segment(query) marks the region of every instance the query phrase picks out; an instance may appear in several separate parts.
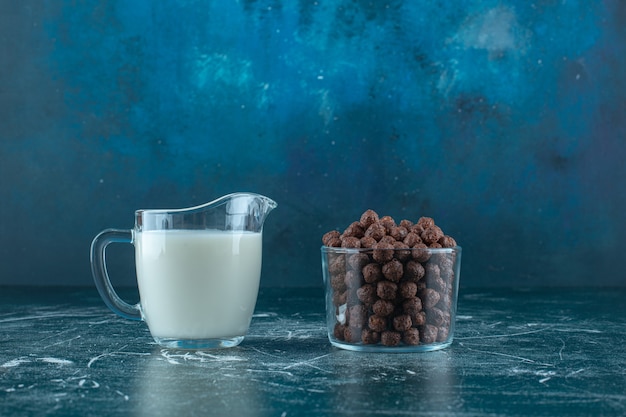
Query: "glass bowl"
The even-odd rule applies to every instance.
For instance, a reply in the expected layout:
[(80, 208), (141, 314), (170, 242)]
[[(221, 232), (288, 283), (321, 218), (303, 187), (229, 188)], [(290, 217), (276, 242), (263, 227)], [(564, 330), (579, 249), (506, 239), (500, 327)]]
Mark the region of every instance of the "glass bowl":
[(454, 332), (461, 260), (461, 247), (443, 248), (383, 249), (362, 248), (356, 249), (321, 246), (322, 270), (325, 287), (325, 301), (328, 336), (331, 344), (337, 347), (354, 351), (377, 352), (414, 352), (438, 350), (449, 346), (452, 342)]

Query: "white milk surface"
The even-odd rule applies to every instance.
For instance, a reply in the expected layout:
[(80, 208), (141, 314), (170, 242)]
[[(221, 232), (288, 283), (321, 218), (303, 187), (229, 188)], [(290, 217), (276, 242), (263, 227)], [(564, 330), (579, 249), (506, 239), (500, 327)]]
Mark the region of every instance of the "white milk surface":
[(262, 233), (207, 230), (158, 230), (138, 232), (135, 237), (136, 264), (142, 311), (153, 337), (184, 339), (209, 339), (242, 336), (247, 332), (255, 306), (260, 280), (262, 253)]

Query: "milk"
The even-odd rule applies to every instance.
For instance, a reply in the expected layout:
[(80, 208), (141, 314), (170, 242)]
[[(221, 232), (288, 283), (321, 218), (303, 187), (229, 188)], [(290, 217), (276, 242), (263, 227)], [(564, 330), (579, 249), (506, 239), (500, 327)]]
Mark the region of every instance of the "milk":
[(262, 253), (262, 234), (242, 231), (192, 230), (149, 230), (135, 233), (136, 266), (142, 314), (154, 338), (183, 339), (210, 339), (243, 336), (248, 329), (255, 306), (259, 287)]

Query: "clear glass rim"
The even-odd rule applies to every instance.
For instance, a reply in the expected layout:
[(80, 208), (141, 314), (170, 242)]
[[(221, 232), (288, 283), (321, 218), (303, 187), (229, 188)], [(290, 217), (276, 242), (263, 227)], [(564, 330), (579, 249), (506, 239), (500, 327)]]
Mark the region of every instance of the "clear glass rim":
[(235, 192), (220, 197), (209, 202), (194, 206), (185, 208), (179, 208), (169, 209), (165, 208), (143, 209), (139, 209), (135, 211), (135, 216), (166, 214), (186, 214), (191, 212), (204, 210), (206, 208), (213, 205), (217, 205), (237, 197), (244, 197), (257, 198), (263, 201), (272, 209), (277, 207), (277, 203), (270, 198), (257, 193), (247, 192)]
[[(447, 253), (462, 252), (462, 247), (457, 245), (453, 247), (447, 248), (432, 248), (428, 247), (422, 248), (387, 248), (381, 249), (387, 251), (401, 251), (416, 250), (425, 251), (431, 253)], [(320, 250), (324, 253), (335, 253), (342, 254), (367, 253), (371, 252), (375, 250), (375, 248), (354, 248), (332, 247), (322, 245)]]
[(428, 344), (410, 345), (388, 346), (372, 344), (371, 345), (359, 343), (351, 343), (337, 340), (329, 334), (329, 340), (332, 345), (338, 348), (356, 352), (385, 353), (422, 353), (431, 352), (444, 349), (451, 345), (454, 337), (450, 336), (449, 340), (442, 342), (437, 342)]

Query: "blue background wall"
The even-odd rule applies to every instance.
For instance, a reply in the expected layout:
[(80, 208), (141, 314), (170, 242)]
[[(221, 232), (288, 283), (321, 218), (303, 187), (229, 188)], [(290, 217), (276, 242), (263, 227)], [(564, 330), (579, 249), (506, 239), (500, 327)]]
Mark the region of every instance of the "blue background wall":
[[(273, 198), (280, 204), (266, 222), (262, 285), (321, 285), (319, 246), (322, 233), (334, 228), (344, 228), (367, 208), (402, 219), (431, 216), (464, 247), (463, 285), (624, 285), (626, 269), (622, 254), (626, 235), (626, 45), (626, 2), (617, 0), (469, 1), (264, 0), (250, 1), (2, 1), (0, 7), (0, 284), (91, 284), (88, 250), (92, 237), (106, 227), (131, 228), (135, 208), (184, 207), (203, 203), (233, 191), (255, 191)], [(117, 284), (134, 285), (131, 246), (111, 249), (111, 269)]]

